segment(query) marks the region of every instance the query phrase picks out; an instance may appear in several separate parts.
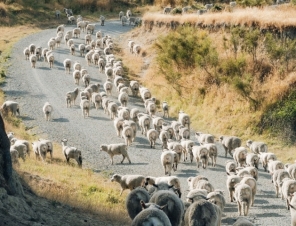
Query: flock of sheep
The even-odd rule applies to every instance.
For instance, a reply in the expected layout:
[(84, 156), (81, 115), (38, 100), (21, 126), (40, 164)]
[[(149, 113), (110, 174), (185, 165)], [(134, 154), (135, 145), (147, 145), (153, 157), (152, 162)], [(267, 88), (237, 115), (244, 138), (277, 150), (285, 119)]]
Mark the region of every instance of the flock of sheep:
[[(155, 148), (156, 140), (160, 141), (162, 145), (162, 151), (160, 155), (160, 162), (164, 168), (163, 177), (158, 177), (138, 175), (126, 175), (114, 174), (111, 180), (119, 183), (121, 187), (120, 195), (126, 188), (131, 190), (126, 200), (126, 206), (128, 214), (133, 221), (132, 225), (198, 225), (209, 226), (220, 225), (222, 216), (226, 202), (224, 192), (214, 188), (209, 179), (201, 175), (187, 178), (189, 190), (185, 202), (181, 200), (182, 192), (179, 177), (172, 176), (173, 171), (177, 171), (180, 161), (196, 161), (197, 169), (201, 166), (206, 169), (211, 162), (211, 167), (215, 167), (218, 153), (218, 148), (213, 135), (199, 132), (195, 132), (195, 137), (198, 142), (191, 140), (190, 116), (180, 110), (178, 120), (167, 123), (164, 118), (169, 118), (169, 106), (166, 100), (162, 102), (163, 117), (157, 116), (157, 107), (156, 102), (148, 88), (142, 86), (136, 81), (128, 81), (125, 77), (122, 62), (115, 57), (112, 53), (114, 46), (112, 38), (97, 31), (93, 40), (95, 25), (84, 22), (81, 16), (77, 24), (78, 28), (65, 32), (64, 25), (58, 26), (57, 35), (48, 41), (48, 48), (37, 47), (33, 44), (25, 48), (24, 54), (34, 69), (37, 62), (43, 60), (48, 62), (51, 69), (54, 65), (54, 49), (59, 48), (63, 38), (70, 54), (76, 54), (75, 37), (79, 38), (80, 32), (86, 32), (85, 43), (78, 46), (79, 55), (85, 58), (87, 65), (91, 64), (99, 68), (100, 73), (104, 72), (106, 76), (106, 81), (103, 85), (90, 83), (91, 78), (86, 69), (78, 62), (73, 62), (69, 59), (64, 60), (63, 65), (66, 73), (70, 74), (73, 69), (73, 82), (78, 86), (81, 78), (85, 88), (81, 91), (77, 88), (64, 94), (67, 108), (73, 107), (78, 96), (80, 96), (80, 105), (83, 117), (89, 117), (90, 111), (93, 106), (96, 110), (103, 109), (113, 122), (116, 134), (123, 139), (124, 143), (110, 144), (100, 144), (100, 151), (105, 152), (110, 156), (112, 165), (114, 155), (122, 155), (122, 162), (126, 159), (131, 163), (128, 153), (128, 148), (134, 141), (140, 128), (142, 135), (146, 136), (151, 148)], [(296, 185), (296, 164), (284, 164), (277, 160), (276, 156), (269, 152), (265, 143), (248, 140), (246, 145), (251, 151), (242, 146), (241, 138), (233, 136), (220, 136), (219, 141), (225, 149), (225, 158), (229, 154), (233, 157), (233, 161), (228, 161), (225, 167), (228, 177), (226, 183), (228, 190), (230, 202), (237, 202), (239, 215), (247, 216), (256, 196), (259, 162), (261, 161), (263, 168), (269, 172), (275, 187), (276, 196), (280, 195), (285, 200), (287, 208), (291, 211), (292, 225), (296, 225)], [(31, 153), (31, 145), (36, 157), (45, 161), (48, 152), (53, 157), (53, 143), (49, 140), (39, 140), (34, 142), (30, 145), (28, 141), (16, 139), (11, 131), (7, 134), (11, 142), (11, 155), (13, 163), (19, 164), (18, 158), (22, 158), (25, 162), (26, 155)], [(67, 146), (67, 139), (61, 139), (62, 149), (67, 162), (72, 158), (76, 160), (79, 166), (82, 167), (82, 152), (75, 147)], [(12, 115), (20, 114), (18, 102), (6, 101), (1, 107), (1, 112), (5, 118), (10, 111)], [(136, 107), (131, 109), (127, 107), (130, 95), (141, 97), (146, 111), (141, 113)], [(138, 56), (141, 51), (141, 46), (130, 40), (127, 45), (132, 55)], [(43, 107), (44, 118), (49, 121), (52, 117), (53, 107), (50, 103), (46, 102)], [(239, 218), (234, 225), (254, 225), (245, 218)], [(110, 98), (113, 89), (117, 89), (119, 105)], [(126, 16), (130, 17), (130, 11)]]

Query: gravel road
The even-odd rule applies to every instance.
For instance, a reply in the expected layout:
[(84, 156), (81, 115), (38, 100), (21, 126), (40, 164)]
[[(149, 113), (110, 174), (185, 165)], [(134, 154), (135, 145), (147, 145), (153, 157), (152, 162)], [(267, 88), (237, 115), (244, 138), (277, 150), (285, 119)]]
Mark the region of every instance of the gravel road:
[[(97, 67), (87, 65), (84, 57), (70, 55), (69, 51), (63, 41), (60, 48), (54, 50), (55, 61), (54, 68), (49, 70), (48, 63), (37, 61), (36, 69), (32, 69), (29, 62), (24, 59), (23, 49), (33, 42), (36, 46), (47, 47), (47, 42), (50, 37), (55, 37), (56, 33), (55, 29), (50, 29), (29, 36), (21, 40), (13, 47), (11, 61), (6, 82), (3, 88), (6, 94), (6, 100), (15, 99), (20, 105), (21, 117), (26, 126), (34, 133), (41, 137), (46, 137), (59, 143), (62, 138), (67, 138), (69, 145), (77, 147), (82, 150), (83, 160), (83, 167), (92, 169), (96, 172), (106, 171), (110, 173), (151, 175), (152, 176), (163, 176), (163, 170), (160, 163), (161, 146), (159, 140), (155, 149), (150, 149), (147, 139), (138, 132), (137, 137), (128, 151), (131, 158), (132, 164), (120, 164), (121, 157), (115, 156), (114, 160), (115, 164), (111, 166), (109, 157), (106, 152), (101, 153), (98, 148), (102, 144), (119, 143), (124, 141), (117, 137), (112, 121), (104, 114), (102, 109), (97, 110), (91, 109), (89, 118), (83, 119), (79, 105), (80, 99), (76, 99), (76, 106), (66, 109), (65, 94), (76, 87), (72, 75), (65, 74), (63, 66), (64, 59), (68, 58), (79, 62), (88, 70), (91, 77), (91, 82), (103, 84), (107, 76), (100, 73)], [(290, 225), (290, 213), (285, 208), (284, 202), (279, 198), (275, 198), (274, 188), (269, 175), (262, 170), (260, 165), (258, 184), (254, 207), (251, 207), (248, 218), (257, 225)], [(172, 174), (179, 177), (182, 183), (183, 199), (187, 193), (186, 178), (200, 174), (206, 176), (216, 189), (224, 189), (227, 202), (224, 216), (221, 225), (232, 225), (237, 217), (237, 205), (229, 202), (229, 198), (226, 188), (226, 175), (224, 167), (226, 162), (229, 158), (224, 157), (224, 150), (220, 147), (216, 168), (210, 167), (205, 170), (196, 168), (196, 163), (181, 163), (178, 167), (178, 171)], [(128, 26), (122, 27), (119, 21), (107, 21), (104, 27), (96, 26), (95, 32), (100, 30), (117, 40), (121, 38), (121, 34), (130, 30)], [(42, 105), (48, 101), (54, 108), (53, 120), (49, 122), (45, 121), (42, 110)], [(128, 104), (130, 108), (136, 107), (144, 112), (143, 103), (140, 98), (131, 97)], [(84, 32), (79, 39), (75, 39), (76, 47), (83, 42)], [(118, 103), (117, 97), (118, 93), (113, 89), (112, 99)], [(65, 30), (72, 30), (74, 26), (67, 25)], [(81, 81), (79, 88), (83, 89)], [(119, 188), (119, 184), (113, 184)], [(193, 135), (191, 139), (196, 140)], [(57, 152), (62, 150), (54, 150)]]

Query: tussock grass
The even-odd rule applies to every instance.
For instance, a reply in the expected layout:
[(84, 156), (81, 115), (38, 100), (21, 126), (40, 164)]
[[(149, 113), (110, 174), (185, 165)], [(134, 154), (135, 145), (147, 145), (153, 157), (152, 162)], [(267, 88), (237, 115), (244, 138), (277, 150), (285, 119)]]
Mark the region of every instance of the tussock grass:
[(161, 22), (168, 23), (172, 21), (176, 21), (181, 24), (185, 23), (189, 23), (194, 25), (200, 23), (206, 25), (219, 25), (223, 24), (236, 26), (241, 25), (250, 27), (253, 26), (257, 26), (261, 28), (265, 28), (274, 27), (280, 29), (290, 26), (294, 27), (296, 23), (295, 11), (296, 9), (292, 4), (287, 6), (279, 6), (276, 8), (269, 7), (259, 8), (254, 7), (250, 8), (242, 9), (236, 9), (232, 12), (226, 12), (226, 11), (214, 13), (208, 13), (201, 15), (194, 14), (176, 15), (166, 15), (158, 13), (148, 13), (143, 16), (143, 21), (148, 21)]

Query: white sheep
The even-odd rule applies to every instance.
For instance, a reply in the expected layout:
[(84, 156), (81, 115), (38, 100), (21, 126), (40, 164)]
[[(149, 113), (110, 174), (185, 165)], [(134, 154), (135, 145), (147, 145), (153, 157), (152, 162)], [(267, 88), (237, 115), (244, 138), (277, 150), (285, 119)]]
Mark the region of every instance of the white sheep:
[(137, 115), (139, 122), (139, 124), (141, 131), (142, 134), (146, 135), (147, 132), (150, 128), (151, 121), (151, 117), (149, 115), (145, 114), (139, 114)]
[(291, 179), (289, 174), (286, 170), (282, 169), (279, 169), (275, 171), (272, 178), (276, 193), (276, 197), (278, 197), (279, 192), (280, 194), (282, 199), (283, 199), (282, 188), (283, 181), (286, 177), (287, 178)]
[(252, 153), (248, 153), (246, 159), (246, 165), (249, 166), (253, 166), (257, 168), (258, 170), (259, 160), (259, 156), (256, 154)]
[(296, 163), (292, 164), (291, 164), (286, 167), (286, 170), (289, 174), (292, 179), (296, 180)]
[(121, 19), (122, 26), (124, 26), (127, 22), (128, 20), (126, 16), (122, 16)]
[(161, 130), (159, 134), (159, 138), (162, 144), (162, 148), (164, 149), (168, 149), (168, 144), (167, 146), (168, 138), (168, 132), (163, 130)]
[(162, 102), (163, 117), (169, 118), (169, 106), (167, 102), (165, 101)]
[(238, 205), (238, 213), (240, 217), (242, 214), (245, 216), (249, 215), (248, 214), (251, 203), (252, 195), (252, 190), (249, 185), (239, 183), (235, 188), (235, 194), (234, 194), (236, 201)]
[(247, 154), (248, 152), (246, 148), (242, 147), (239, 147), (234, 150), (233, 157), (237, 165), (237, 166), (244, 167), (246, 164), (246, 160)]
[(29, 59), (30, 63), (31, 63), (31, 67), (33, 68), (37, 68), (36, 67), (37, 58), (36, 55), (31, 55)]
[(234, 150), (236, 148), (241, 146), (241, 139), (237, 137), (233, 136), (220, 136), (220, 138), (219, 139), (223, 146), (225, 150), (225, 157), (227, 157), (227, 153), (229, 153), (232, 157), (233, 153), (232, 155), (232, 150)]
[(182, 139), (188, 139), (186, 140), (190, 139), (190, 132), (188, 128), (181, 125), (179, 128), (179, 138)]
[(141, 175), (124, 175), (114, 174), (111, 179), (111, 182), (115, 181), (116, 182), (120, 184), (121, 188), (120, 196), (126, 188), (132, 190), (138, 187), (144, 187), (145, 185), (145, 177)]
[(118, 107), (118, 117), (123, 118), (125, 120), (129, 120), (130, 118), (130, 112), (129, 108), (125, 107), (120, 107), (122, 106)]
[(179, 116), (178, 120), (180, 124), (186, 127), (190, 130), (190, 119), (189, 115), (185, 113), (182, 111), (179, 112)]
[(67, 142), (68, 140), (64, 138), (65, 139), (61, 140), (62, 144), (63, 153), (67, 161), (68, 164), (71, 158), (75, 159), (78, 164), (79, 167), (82, 167), (82, 155), (80, 150), (79, 150), (75, 147), (73, 147), (67, 146)]
[(118, 106), (115, 102), (111, 101), (109, 101), (108, 106), (108, 115), (110, 115), (110, 119), (112, 119), (112, 120), (117, 116), (117, 112)]
[(120, 103), (122, 107), (126, 107), (127, 105), (127, 101), (128, 103), (129, 98), (128, 94), (125, 92), (120, 92), (118, 96), (118, 100)]
[(192, 149), (195, 144), (194, 141), (190, 140), (186, 140), (182, 139), (181, 142), (181, 144), (183, 148), (184, 157), (184, 161), (187, 160), (187, 156), (189, 153), (191, 163), (193, 160), (193, 156)]
[(63, 63), (65, 69), (65, 73), (69, 72), (67, 73), (70, 74), (71, 66), (72, 63), (70, 59), (65, 59)]
[(46, 142), (43, 142), (37, 141), (32, 143), (33, 150), (35, 154), (36, 159), (39, 158), (41, 158), (42, 161), (45, 162), (46, 156), (48, 150), (48, 146)]
[(201, 160), (202, 166), (205, 170), (206, 169), (208, 164), (208, 153), (209, 153), (208, 149), (202, 146), (193, 146), (192, 149), (193, 156), (197, 163), (197, 167), (199, 168), (199, 164)]
[(29, 156), (30, 156), (31, 151), (29, 142), (26, 140), (20, 140), (16, 138), (15, 139), (14, 137), (10, 139), (11, 145), (17, 145), (21, 144), (26, 145), (27, 149), (26, 151)]
[(52, 118), (53, 106), (48, 102), (46, 102), (43, 107), (43, 111), (46, 121), (50, 121)]
[(86, 27), (86, 32), (92, 34), (93, 34), (95, 28), (95, 24), (88, 24)]
[(234, 197), (235, 185), (239, 183), (242, 179), (242, 178), (236, 175), (231, 175), (227, 177), (226, 185), (229, 193), (230, 201), (231, 202), (235, 201), (234, 200)]
[(171, 174), (172, 168), (175, 172), (176, 171), (176, 167), (174, 167), (175, 159), (176, 158), (178, 158), (177, 152), (171, 151), (166, 150), (162, 152), (161, 157), (161, 163), (163, 167), (165, 174), (170, 176)]
[(248, 140), (246, 143), (247, 147), (249, 147), (252, 152), (256, 154), (259, 154), (263, 152), (268, 152), (268, 149), (266, 143), (262, 142), (255, 142), (251, 140)]
[(72, 32), (73, 32), (73, 37), (75, 38), (79, 38), (80, 36), (81, 31), (80, 28), (74, 28)]
[(234, 226), (256, 226), (252, 223), (247, 219), (243, 217), (239, 217), (233, 225)]
[(296, 225), (296, 193), (294, 193), (293, 192), (292, 197), (289, 204), (290, 208), (291, 218), (291, 225), (294, 226)]
[(231, 175), (231, 173), (236, 173), (236, 170), (237, 166), (235, 162), (233, 161), (228, 160), (226, 163), (226, 166), (225, 167), (227, 175)]
[(127, 145), (123, 143), (118, 143), (120, 144), (109, 144), (111, 145), (102, 144), (100, 147), (100, 151), (104, 151), (108, 153), (111, 159), (111, 163), (113, 166), (113, 159), (114, 155), (122, 155), (123, 157), (121, 163), (123, 163), (124, 159), (127, 158), (130, 164), (131, 162), (131, 161), (127, 152)]
[(147, 139), (148, 139), (150, 143), (150, 147), (152, 148), (156, 148), (155, 147), (156, 140), (158, 136), (158, 132), (154, 129), (151, 129), (147, 131)]
[(89, 74), (85, 74), (82, 76), (81, 74), (82, 80), (83, 84), (84, 82), (85, 88), (89, 86), (90, 82), (90, 75)]
[(79, 89), (77, 88), (75, 88), (74, 91), (70, 91), (66, 93), (66, 99), (67, 107), (72, 107), (70, 106), (75, 105), (75, 101), (78, 95), (79, 91)]
[(79, 81), (81, 77), (81, 73), (80, 70), (74, 70), (73, 72), (73, 76), (75, 84), (78, 85), (79, 85)]
[(211, 134), (205, 134), (200, 132), (196, 132), (195, 135), (195, 136), (200, 144), (216, 143), (215, 142), (215, 137)]
[(257, 184), (256, 180), (252, 177), (244, 177), (240, 182), (240, 184), (245, 184), (249, 185), (249, 188), (250, 186), (252, 192), (251, 199), (251, 206), (255, 205), (254, 204), (254, 201), (257, 190)]
[(29, 61), (30, 51), (28, 47), (26, 47), (23, 52), (25, 56), (25, 58), (27, 61), (28, 59)]
[(277, 160), (277, 158), (275, 154), (273, 153), (260, 153), (260, 160), (265, 171), (266, 173), (268, 166), (268, 164), (269, 162)]
[(292, 196), (291, 196), (295, 191), (296, 193), (296, 181), (292, 179), (286, 178), (284, 180), (283, 178), (282, 191), (282, 196), (286, 203), (286, 206), (289, 211), (290, 208), (290, 204), (289, 206)]
[(5, 101), (0, 108), (0, 112), (4, 115), (2, 116), (7, 116), (9, 112), (11, 112), (11, 116), (16, 116), (16, 114), (17, 112), (19, 116), (20, 114), (20, 108), (18, 103), (14, 101)]
[(122, 136), (125, 141), (125, 144), (128, 146), (130, 146), (132, 143), (134, 136), (134, 130), (128, 125), (125, 124), (123, 125)]
[(90, 101), (87, 99), (82, 99), (80, 103), (81, 111), (82, 109), (82, 114), (84, 118), (89, 117), (90, 105)]
[(224, 212), (224, 208), (226, 204), (226, 202), (224, 196), (222, 192), (218, 191), (215, 190), (215, 191), (208, 193), (206, 198), (207, 198), (208, 201), (216, 205), (220, 208), (221, 212)]
[(203, 146), (208, 149), (209, 158), (210, 158), (212, 162), (212, 166), (215, 167), (216, 165), (216, 161), (218, 154), (218, 149), (216, 145), (217, 144), (211, 143), (207, 143), (209, 144), (204, 144)]
[(21, 143), (19, 144), (15, 144), (11, 146), (10, 147), (10, 151), (12, 150), (16, 150), (18, 153), (19, 158), (22, 158), (23, 162), (24, 161), (26, 160), (27, 150), (27, 146), (25, 144), (21, 144)]
[(49, 67), (52, 68), (53, 68), (54, 60), (54, 56), (55, 55), (51, 54), (47, 56), (47, 62), (49, 63)]

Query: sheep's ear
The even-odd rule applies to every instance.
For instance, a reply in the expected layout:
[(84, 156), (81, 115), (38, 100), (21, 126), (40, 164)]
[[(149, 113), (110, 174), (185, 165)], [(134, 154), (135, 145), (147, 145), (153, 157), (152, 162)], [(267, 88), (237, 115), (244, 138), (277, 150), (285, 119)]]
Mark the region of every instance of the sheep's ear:
[(147, 208), (143, 200), (141, 200), (140, 203), (142, 207), (142, 209), (146, 209)]
[(229, 176), (231, 175), (227, 172), (225, 173)]
[(174, 185), (170, 185), (172, 186), (169, 186), (169, 189), (174, 187)]
[(157, 184), (153, 184), (154, 187), (158, 188), (158, 185)]

